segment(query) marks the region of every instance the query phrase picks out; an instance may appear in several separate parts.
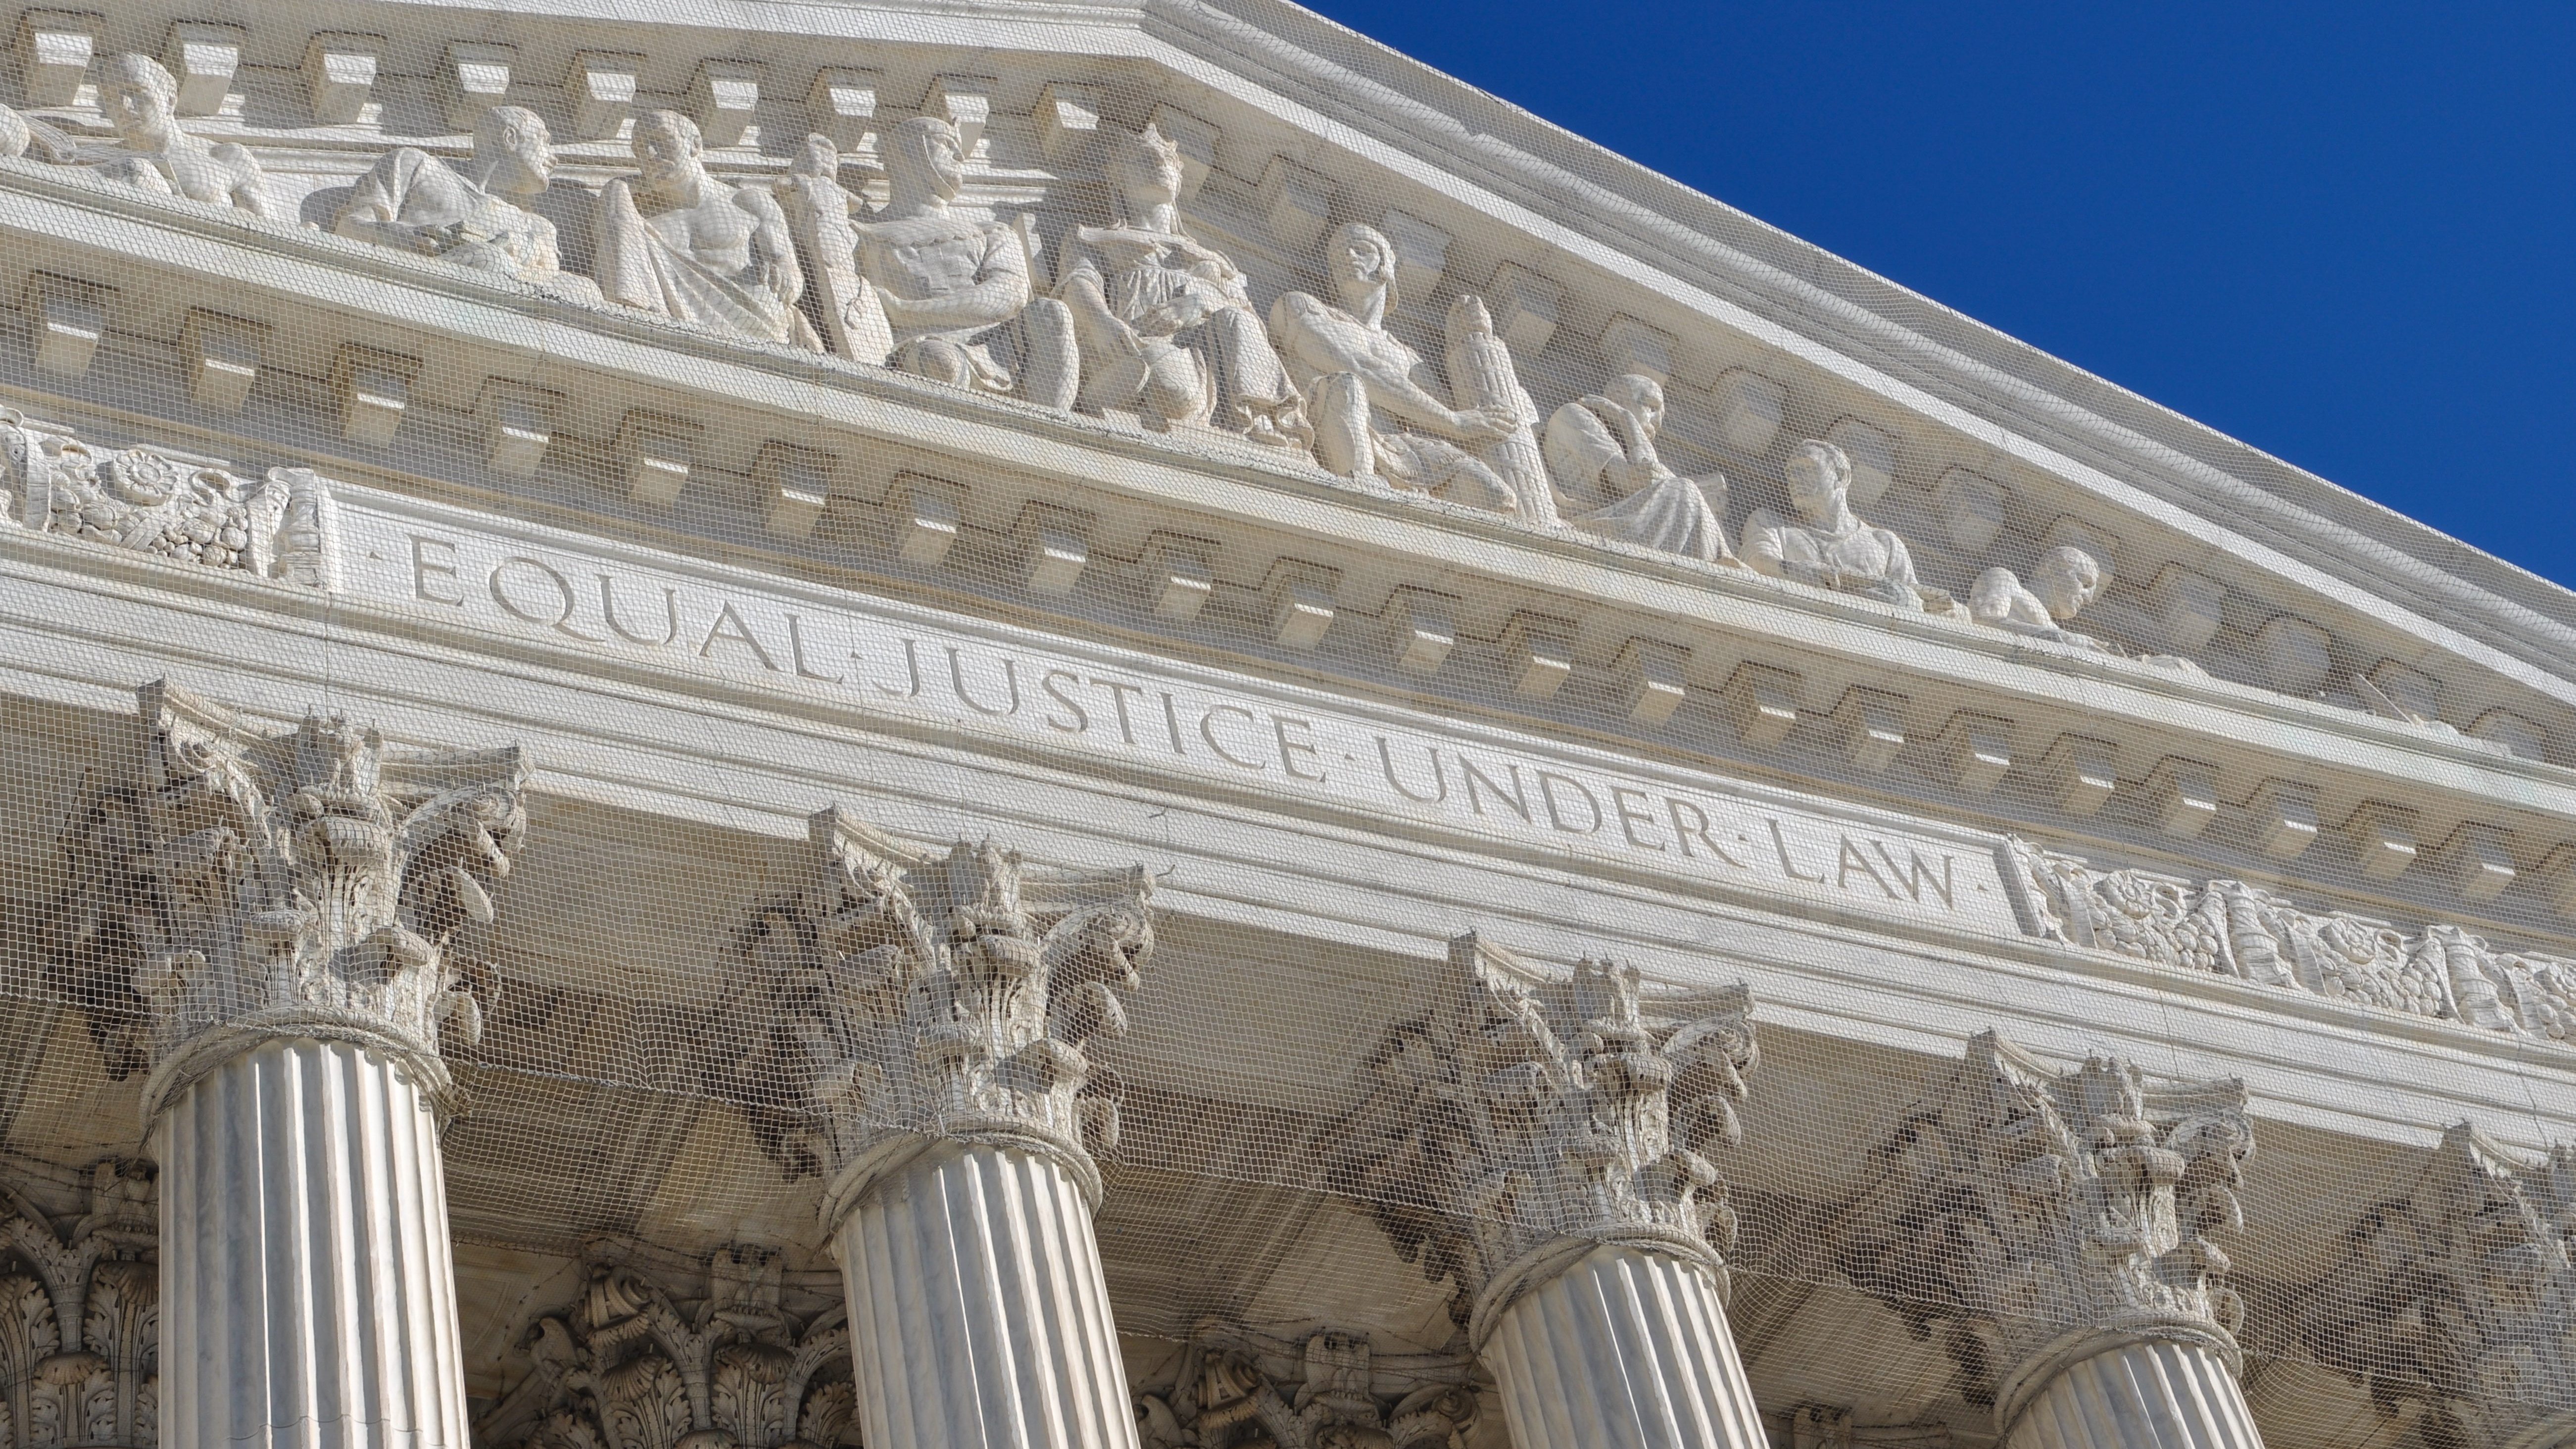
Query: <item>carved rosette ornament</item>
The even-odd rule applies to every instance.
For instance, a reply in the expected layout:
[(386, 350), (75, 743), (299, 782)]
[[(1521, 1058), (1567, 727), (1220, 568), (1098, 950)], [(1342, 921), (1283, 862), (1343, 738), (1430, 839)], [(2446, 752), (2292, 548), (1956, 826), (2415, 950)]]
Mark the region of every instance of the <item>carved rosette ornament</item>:
[(1845, 1219), (1852, 1225), (1837, 1251), (1837, 1267), (1851, 1282), (1898, 1313), (1918, 1336), (1936, 1337), (1954, 1362), (1963, 1398), (1994, 1405), (2003, 1434), (2071, 1368), (2127, 1345), (2171, 1343), (2203, 1351), (2234, 1370), (2241, 1302), (2223, 1280), (2231, 1265), (2210, 1236), (2241, 1228), (2241, 1165), (2253, 1147), (2243, 1085), (2233, 1080), (2151, 1086), (2133, 1064), (2100, 1055), (2061, 1073), (1987, 1032), (1875, 1151), (1883, 1176)]
[(492, 892), (523, 838), (525, 764), (519, 751), (394, 750), (371, 728), (314, 716), (278, 735), (165, 681), (139, 691), (144, 750), (140, 781), (97, 794), (63, 841), (69, 886), (55, 904), (47, 982), (81, 1011), (114, 1076), (150, 1068), (146, 1118), (228, 1055), (266, 1036), (336, 1039), (399, 1056), (434, 1096), (451, 1091), (437, 1052), (443, 1031), (470, 1043), (479, 1037), (484, 976), (448, 953), (460, 929), (493, 919)]
[(1207, 1329), (1197, 1334), (1179, 1358), (1169, 1385), (1156, 1383), (1136, 1398), (1141, 1449), (1462, 1449), (1482, 1415), (1473, 1361), (1457, 1355), (1377, 1355), (1363, 1336), (1324, 1330), (1295, 1343), (1250, 1331)]
[(474, 1426), (474, 1442), (485, 1449), (829, 1449), (857, 1445), (848, 1330), (839, 1306), (800, 1316), (784, 1307), (778, 1253), (748, 1245), (727, 1245), (703, 1263), (680, 1264), (631, 1245), (602, 1240), (589, 1246), (589, 1284), (580, 1302), (532, 1323), (524, 1341), (533, 1366)]
[(1450, 1313), (1480, 1344), (1519, 1293), (1598, 1244), (1622, 1244), (1698, 1262), (1724, 1283), (1723, 1251), (1732, 1246), (1736, 1220), (1710, 1155), (1741, 1137), (1735, 1107), (1758, 1060), (1744, 988), (1648, 993), (1635, 969), (1586, 959), (1564, 978), (1551, 978), (1471, 933), (1452, 941), (1435, 1008), (1389, 1033), (1368, 1060), (1368, 1097), (1350, 1122), (1333, 1168), (1334, 1187), (1362, 1202), (1407, 1261), (1418, 1262), (1429, 1279), (1454, 1284)]
[(15, 1449), (151, 1449), (158, 1443), (158, 1270), (153, 1260), (157, 1229), (150, 1169), (137, 1163), (102, 1161), (91, 1170), (84, 1211), (57, 1218), (16, 1188), (0, 1184), (0, 1443)]
[(2493, 1445), (2501, 1449), (2552, 1449), (2576, 1443), (2576, 1266), (2571, 1266), (2569, 1240), (2576, 1231), (2576, 1148), (2561, 1145), (2536, 1158), (2502, 1147), (2464, 1124), (2449, 1130), (2408, 1192), (2364, 1211), (2343, 1236), (2344, 1254), (2331, 1270), (2295, 1294), (2280, 1317), (2297, 1349), (2364, 1385), (2379, 1413), (2393, 1418), (2412, 1405), (2417, 1440), (2429, 1446)]
[(1094, 872), (1034, 867), (988, 840), (929, 851), (901, 843), (833, 808), (810, 820), (812, 878), (803, 890), (760, 906), (735, 938), (722, 1029), (708, 1035), (730, 1053), (707, 1063), (709, 1086), (745, 1108), (765, 1150), (792, 1173), (824, 1172), (833, 1202), (844, 1205), (929, 1140), (984, 1142), (1055, 1157), (1095, 1199), (1099, 1178), (1090, 1153), (1116, 1145), (1118, 1080), (1089, 1059), (1092, 1042), (1125, 1032), (1121, 994), (1134, 988), (1153, 948), (1149, 882), (1140, 866)]

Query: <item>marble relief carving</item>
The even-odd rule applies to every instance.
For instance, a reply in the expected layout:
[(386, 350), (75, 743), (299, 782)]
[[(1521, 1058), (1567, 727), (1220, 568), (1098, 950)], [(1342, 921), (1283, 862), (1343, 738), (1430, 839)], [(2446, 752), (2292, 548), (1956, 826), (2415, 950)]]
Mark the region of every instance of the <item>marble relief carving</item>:
[(154, 193), (266, 216), (277, 215), (258, 162), (246, 147), (234, 142), (208, 142), (182, 125), (177, 114), (178, 82), (160, 62), (141, 54), (123, 53), (107, 58), (98, 83), (99, 105), (116, 138), (116, 145), (83, 145), (49, 125), (0, 106), (0, 156), (34, 155), (39, 160), (84, 167), (102, 178)]
[(93, 1167), (78, 1210), (49, 1214), (33, 1197), (34, 1186), (0, 1181), (0, 1443), (15, 1449), (152, 1449), (158, 1442), (158, 1226), (151, 1170), (141, 1163), (102, 1161)]
[(1655, 449), (1666, 406), (1662, 386), (1648, 376), (1629, 374), (1611, 380), (1601, 391), (1562, 405), (1548, 420), (1543, 453), (1561, 514), (1573, 527), (1609, 538), (1712, 563), (1739, 564), (1723, 528), (1729, 489), (1722, 473), (1683, 478), (1662, 462)]
[(529, 208), (531, 199), (545, 193), (557, 163), (545, 121), (529, 108), (497, 105), (485, 111), (475, 126), (471, 161), (459, 168), (409, 146), (388, 151), (356, 184), (334, 219), (333, 230), (341, 236), (442, 258), (462, 266), (549, 287), (577, 300), (598, 301), (598, 290), (589, 279), (563, 273), (555, 225)]
[(2241, 1165), (2254, 1149), (2243, 1084), (2230, 1080), (2154, 1086), (2128, 1062), (2099, 1056), (2061, 1073), (1987, 1031), (1876, 1149), (1879, 1177), (1846, 1212), (1834, 1265), (1855, 1287), (1888, 1305), (1917, 1337), (1935, 1340), (1952, 1360), (1961, 1394), (1971, 1403), (1994, 1404), (2021, 1369), (2070, 1332), (2186, 1337), (2232, 1355), (2243, 1304), (2224, 1280), (2232, 1265), (2212, 1237), (2241, 1230)]
[(2562, 1041), (2576, 1034), (2576, 963), (2544, 955), (2503, 950), (2453, 924), (2432, 924), (2411, 935), (2388, 923), (2348, 914), (2307, 911), (2244, 881), (2218, 880), (2199, 884), (2139, 870), (2106, 871), (2017, 840), (2014, 853), (2042, 910), (2042, 935), (2147, 961), (2488, 1029)]
[(1723, 1273), (1721, 1254), (1732, 1246), (1736, 1219), (1712, 1156), (1741, 1135), (1734, 1108), (1758, 1059), (1744, 989), (1649, 992), (1633, 968), (1585, 960), (1565, 977), (1549, 977), (1470, 935), (1453, 942), (1431, 1011), (1389, 1033), (1368, 1057), (1363, 1104), (1334, 1130), (1329, 1181), (1376, 1219), (1402, 1258), (1419, 1265), (1427, 1280), (1452, 1283), (1451, 1314), (1460, 1324), (1491, 1319), (1534, 1258), (1614, 1242), (1679, 1255)]
[(1437, 1355), (1377, 1356), (1365, 1336), (1329, 1331), (1313, 1333), (1299, 1343), (1250, 1332), (1210, 1329), (1192, 1338), (1163, 1383), (1159, 1377), (1141, 1387), (1135, 1399), (1141, 1449), (1459, 1449), (1482, 1418), (1472, 1367), (1465, 1358)]
[[(1545, 484), (1533, 476), (1536, 451), (1526, 436), (1537, 415), (1504, 360), (1499, 378), (1484, 370), (1489, 385), (1454, 407), (1441, 396), (1447, 390), (1418, 353), (1388, 330), (1387, 319), (1400, 303), (1395, 246), (1383, 233), (1361, 222), (1339, 227), (1327, 241), (1324, 265), (1336, 291), (1330, 301), (1297, 290), (1283, 294), (1270, 308), (1270, 327), (1292, 376), (1310, 397), (1317, 462), (1342, 477), (1377, 476), (1393, 486), (1526, 518), (1524, 498)], [(1481, 301), (1463, 296), (1451, 311), (1452, 353), (1471, 360), (1476, 331), (1492, 337)], [(1512, 479), (1494, 465), (1518, 459)]]
[(2560, 1146), (2537, 1158), (2506, 1149), (2463, 1124), (2448, 1130), (2407, 1192), (2364, 1210), (2345, 1232), (2335, 1266), (2282, 1304), (2277, 1330), (2303, 1353), (2363, 1384), (2382, 1416), (2413, 1406), (2423, 1444), (2549, 1449), (2576, 1435), (2576, 1270), (2570, 1266), (2568, 1234), (2576, 1215), (2576, 1149)]
[(777, 1252), (739, 1243), (721, 1248), (702, 1264), (681, 1268), (656, 1254), (605, 1241), (589, 1245), (588, 1286), (577, 1302), (532, 1322), (523, 1344), (534, 1366), (473, 1425), (474, 1443), (488, 1449), (821, 1449), (858, 1443), (846, 1313), (837, 1306), (803, 1316), (785, 1307)]
[(1104, 173), (1113, 212), (1106, 225), (1077, 230), (1078, 247), (1057, 288), (1074, 324), (1081, 354), (1080, 405), (1087, 411), (1131, 411), (1150, 429), (1195, 423), (1244, 434), (1259, 443), (1302, 448), (1312, 439), (1302, 397), (1273, 349), (1250, 299), (1244, 274), (1226, 257), (1189, 236), (1180, 223), (1180, 148), (1150, 124), (1143, 132), (1111, 135)]
[(837, 1172), (891, 1141), (924, 1134), (1040, 1149), (1091, 1173), (1089, 1153), (1116, 1145), (1118, 1082), (1090, 1060), (1088, 1045), (1126, 1031), (1122, 995), (1137, 986), (1154, 947), (1149, 885), (1140, 868), (1077, 872), (1036, 867), (987, 841), (930, 851), (903, 844), (834, 809), (814, 817), (810, 884), (758, 908), (736, 936), (702, 1071), (711, 1091), (743, 1107), (766, 1153), (792, 1173)]
[(1908, 610), (1948, 607), (1948, 596), (1922, 588), (1905, 542), (1894, 531), (1865, 523), (1854, 514), (1848, 500), (1853, 465), (1839, 446), (1810, 439), (1794, 449), (1783, 471), (1798, 519), (1792, 522), (1766, 507), (1756, 507), (1745, 521), (1742, 532), (1743, 560), (1757, 572), (1835, 591), (1853, 593)]
[(374, 728), (316, 715), (279, 734), (164, 681), (140, 690), (143, 748), (134, 780), (96, 793), (62, 839), (64, 888), (44, 913), (46, 985), (82, 1013), (113, 1077), (187, 1061), (242, 1029), (266, 1029), (360, 1041), (433, 1062), (443, 1037), (477, 1040), (489, 973), (450, 949), (460, 932), (494, 918), (493, 892), (523, 839), (525, 763), (517, 750), (412, 750), (389, 746)]
[(214, 467), (191, 465), (145, 448), (98, 450), (70, 435), (35, 426), (13, 411), (0, 407), (0, 525), (63, 534), (188, 562), (329, 589), (336, 585), (337, 549), (335, 514), (328, 482), (307, 469), (275, 468), (255, 479)]
[(704, 163), (704, 143), (698, 124), (677, 112), (657, 109), (636, 118), (632, 134), (638, 173), (612, 180), (602, 189), (597, 208), (594, 278), (608, 301), (750, 340), (821, 351), (821, 339), (796, 305), (805, 285), (784, 212), (773, 192), (764, 186), (728, 183), (710, 174)]

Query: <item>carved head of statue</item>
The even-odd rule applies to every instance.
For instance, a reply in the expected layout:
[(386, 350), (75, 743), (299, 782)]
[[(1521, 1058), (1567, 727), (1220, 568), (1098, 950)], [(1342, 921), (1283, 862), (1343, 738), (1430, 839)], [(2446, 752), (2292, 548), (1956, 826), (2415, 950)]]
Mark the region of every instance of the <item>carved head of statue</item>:
[(702, 135), (697, 125), (687, 116), (668, 110), (653, 110), (635, 119), (632, 144), (644, 183), (652, 190), (665, 192), (683, 190), (704, 174), (699, 161), (703, 151)]
[(1652, 377), (1631, 373), (1613, 379), (1604, 389), (1604, 395), (1636, 419), (1641, 430), (1650, 439), (1659, 433), (1666, 405), (1663, 389)]
[(115, 55), (107, 62), (99, 87), (101, 108), (120, 138), (131, 144), (158, 145), (173, 121), (178, 90), (176, 80), (160, 62), (142, 54), (128, 52)]
[(1347, 305), (1356, 305), (1372, 293), (1383, 291), (1383, 312), (1392, 314), (1400, 301), (1396, 282), (1397, 254), (1393, 243), (1382, 232), (1364, 223), (1352, 222), (1338, 227), (1327, 242), (1324, 262), (1337, 290)]
[(935, 116), (916, 116), (899, 123), (888, 136), (885, 152), (891, 207), (899, 214), (928, 204), (948, 202), (958, 194), (964, 179), (964, 145), (953, 123)]
[(1122, 223), (1142, 224), (1154, 207), (1176, 205), (1182, 180), (1179, 146), (1150, 124), (1140, 133), (1119, 132), (1110, 138), (1103, 169)]
[(548, 129), (538, 113), (520, 106), (497, 106), (487, 109), (478, 120), (474, 135), (474, 155), (479, 165), (487, 170), (489, 189), (512, 195), (535, 195), (547, 190), (556, 162)]
[(2056, 621), (2070, 620), (2099, 595), (2105, 583), (2100, 562), (2087, 551), (2067, 544), (2050, 549), (2033, 569), (2028, 586)]
[(1839, 446), (1820, 440), (1809, 439), (1791, 451), (1783, 471), (1793, 505), (1811, 521), (1827, 522), (1844, 509), (1853, 469), (1850, 460)]

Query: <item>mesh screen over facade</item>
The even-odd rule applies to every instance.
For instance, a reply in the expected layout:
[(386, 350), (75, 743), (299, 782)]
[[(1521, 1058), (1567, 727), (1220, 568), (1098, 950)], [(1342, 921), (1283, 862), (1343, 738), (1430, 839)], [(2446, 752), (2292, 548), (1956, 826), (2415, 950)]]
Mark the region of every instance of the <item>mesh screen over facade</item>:
[[(1306, 14), (1267, 2), (726, 9), (289, 3), (222, 17), (146, 1), (15, 16), (0, 110), (0, 855), (0, 1368), (13, 1447), (312, 1432), (554, 1449), (941, 1443), (903, 1389), (972, 1362), (990, 1442), (1326, 1445), (1604, 1443), (1598, 1384), (1637, 1383), (1637, 1443), (2561, 1444), (2576, 1436), (2567, 1228), (2576, 1005), (2576, 604), (2554, 587), (2089, 377)], [(346, 1334), (303, 1407), (223, 1420), (220, 1366), (295, 1336), (228, 1298), (222, 1244), (285, 1242)], [(993, 1236), (940, 1307), (932, 1197)], [(2175, 1418), (2103, 1429), (2075, 1401), (2124, 1392)]]

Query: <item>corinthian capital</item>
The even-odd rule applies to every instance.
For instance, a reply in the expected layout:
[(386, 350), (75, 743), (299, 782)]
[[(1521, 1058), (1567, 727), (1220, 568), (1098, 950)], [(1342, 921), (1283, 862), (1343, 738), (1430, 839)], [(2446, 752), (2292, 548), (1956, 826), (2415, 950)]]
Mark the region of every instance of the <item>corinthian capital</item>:
[(1734, 1109), (1757, 1058), (1744, 988), (1647, 992), (1636, 969), (1586, 959), (1565, 977), (1548, 976), (1471, 933), (1452, 942), (1433, 1009), (1389, 1032), (1367, 1061), (1368, 1097), (1341, 1131), (1331, 1180), (1371, 1213), (1404, 1258), (1454, 1285), (1450, 1312), (1462, 1325), (1485, 1326), (1519, 1294), (1596, 1244), (1619, 1242), (1701, 1261), (1721, 1274), (1736, 1222), (1711, 1154), (1741, 1136)]
[(46, 921), (47, 981), (83, 1013), (113, 1075), (153, 1070), (146, 1109), (245, 1042), (273, 1035), (348, 1038), (413, 1056), (444, 1082), (434, 1064), (443, 1033), (471, 1042), (481, 1030), (474, 973), (449, 959), (449, 944), (468, 923), (492, 920), (492, 892), (523, 836), (525, 764), (517, 748), (475, 752), (389, 748), (374, 729), (315, 715), (277, 734), (163, 681), (140, 690), (141, 746), (135, 781), (96, 794), (63, 840), (68, 882)]
[(2281, 1320), (2300, 1349), (2366, 1387), (2380, 1412), (2393, 1416), (2409, 1402), (2418, 1409), (2426, 1444), (2491, 1444), (2509, 1449), (2550, 1449), (2576, 1442), (2576, 1270), (2570, 1264), (2570, 1235), (2576, 1232), (2576, 1147), (2558, 1146), (2535, 1158), (2499, 1146), (2464, 1124), (2448, 1131), (2407, 1193), (2365, 1210), (2344, 1234), (2342, 1255), (2331, 1270), (2295, 1294)]
[(1987, 1032), (1876, 1149), (1879, 1180), (1849, 1211), (1836, 1265), (1850, 1281), (1897, 1312), (1919, 1336), (1937, 1336), (1955, 1363), (1962, 1393), (1970, 1402), (1998, 1404), (1999, 1417), (2069, 1363), (2124, 1342), (2163, 1338), (2202, 1343), (2233, 1359), (2242, 1305), (2223, 1280), (2231, 1264), (2209, 1235), (2241, 1228), (2240, 1167), (2253, 1148), (2243, 1085), (2233, 1080), (2150, 1085), (2133, 1064), (2100, 1055), (2062, 1073)]
[(757, 908), (735, 937), (713, 1053), (703, 1064), (710, 1088), (744, 1106), (765, 1151), (791, 1172), (827, 1175), (827, 1211), (836, 1216), (876, 1178), (932, 1139), (980, 1141), (1054, 1155), (1096, 1197), (1099, 1178), (1090, 1154), (1116, 1143), (1117, 1080), (1089, 1060), (1090, 1043), (1126, 1030), (1121, 994), (1135, 987), (1153, 948), (1149, 882), (1140, 866), (1094, 871), (1038, 868), (987, 840), (930, 851), (896, 841), (835, 808), (811, 817), (808, 884)]

